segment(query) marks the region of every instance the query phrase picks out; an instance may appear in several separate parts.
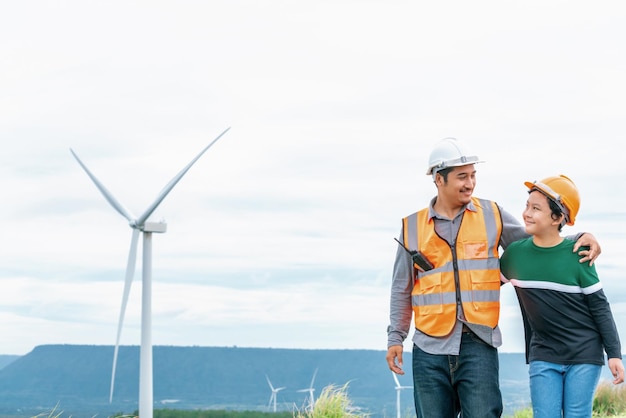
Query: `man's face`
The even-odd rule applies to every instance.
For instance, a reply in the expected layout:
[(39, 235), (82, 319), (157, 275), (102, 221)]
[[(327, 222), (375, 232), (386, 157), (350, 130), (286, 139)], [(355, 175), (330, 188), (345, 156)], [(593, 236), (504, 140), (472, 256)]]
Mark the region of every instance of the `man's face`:
[(466, 165), (453, 168), (448, 175), (447, 182), (444, 181), (442, 176), (438, 176), (439, 196), (449, 204), (462, 206), (470, 202), (471, 197), (476, 184), (476, 171), (473, 163)]

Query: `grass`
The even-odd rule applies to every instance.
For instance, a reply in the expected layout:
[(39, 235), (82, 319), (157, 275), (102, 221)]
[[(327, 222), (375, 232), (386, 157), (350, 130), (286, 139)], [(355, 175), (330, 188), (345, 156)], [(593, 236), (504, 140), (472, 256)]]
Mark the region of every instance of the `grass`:
[[(341, 387), (330, 385), (324, 388), (316, 401), (313, 409), (296, 410), (291, 414), (293, 418), (367, 418), (370, 414), (360, 412), (352, 403), (347, 393), (348, 383)], [(593, 403), (593, 418), (626, 418), (626, 386), (615, 386), (608, 382), (601, 382), (596, 390)], [(241, 412), (229, 411), (208, 411), (184, 411), (184, 414), (178, 415), (191, 418), (206, 417), (219, 418), (226, 417), (235, 418), (241, 416)], [(58, 411), (58, 405), (48, 413), (38, 415), (31, 418), (61, 418), (64, 411)], [(532, 418), (532, 408), (527, 408), (515, 412), (510, 418)], [(154, 410), (154, 418), (161, 418), (160, 412), (172, 413), (172, 410)], [(129, 415), (117, 415), (113, 418), (137, 418), (136, 413)], [(274, 417), (282, 414), (256, 413), (248, 411), (252, 414), (260, 414), (266, 417), (270, 415)]]
[[(324, 388), (316, 401), (313, 409), (307, 408), (286, 414), (293, 418), (366, 418), (370, 414), (359, 413), (358, 408), (354, 407), (347, 393), (348, 383), (341, 387), (330, 385)], [(163, 410), (153, 410), (154, 418), (162, 418), (166, 416), (170, 416), (196, 418), (203, 417), (220, 418), (225, 417), (232, 418), (236, 418), (249, 415), (251, 417), (277, 417), (285, 415), (285, 413), (272, 413), (248, 411), (185, 411)], [(31, 418), (61, 418), (63, 411), (58, 411), (58, 405), (48, 413), (40, 414)], [(136, 413), (129, 415), (117, 415), (112, 418), (138, 418)]]
[(618, 386), (615, 386), (608, 382), (603, 382), (597, 388), (594, 399), (594, 417), (626, 417), (626, 387), (622, 385)]
[(367, 417), (369, 414), (360, 413), (353, 405), (347, 393), (347, 388), (348, 384), (341, 387), (332, 385), (325, 387), (319, 397), (316, 401), (313, 409), (302, 412), (298, 411), (294, 414), (294, 418), (350, 418)]
[(62, 416), (63, 411), (58, 411), (58, 407), (59, 405), (57, 402), (57, 404), (50, 412), (46, 413), (39, 414), (32, 418), (44, 418), (42, 417), (49, 418), (58, 418)]
[[(53, 409), (51, 411), (39, 414), (32, 417), (30, 418), (61, 418), (62, 416), (64, 411), (59, 411), (59, 403), (57, 403)], [(139, 418), (138, 416), (132, 415), (127, 415), (121, 414), (116, 416), (112, 418)], [(92, 417), (92, 418), (96, 418), (97, 414)], [(71, 415), (67, 418), (72, 418)]]
[[(626, 386), (615, 386), (609, 382), (603, 382), (598, 385), (595, 394), (593, 404), (592, 418), (626, 418)], [(511, 418), (533, 418), (532, 408), (527, 408), (516, 412)]]

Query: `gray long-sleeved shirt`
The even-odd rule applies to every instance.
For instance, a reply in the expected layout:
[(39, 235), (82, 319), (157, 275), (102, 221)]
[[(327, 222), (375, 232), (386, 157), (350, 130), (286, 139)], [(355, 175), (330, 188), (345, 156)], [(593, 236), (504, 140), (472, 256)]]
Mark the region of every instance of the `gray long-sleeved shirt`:
[[(412, 257), (399, 245), (394, 264), (390, 303), (390, 324), (387, 329), (388, 337), (388, 347), (395, 345), (402, 345), (411, 328), (413, 311), (411, 301), (411, 294), (414, 278)], [(429, 354), (458, 355), (460, 350), (462, 332), (464, 324), (484, 341), (494, 347), (499, 347), (502, 343), (501, 331), (497, 325), (494, 329), (487, 326), (464, 322), (464, 315), (458, 304), (457, 321), (452, 332), (447, 337), (431, 337), (415, 329), (412, 342)], [(465, 210), (477, 211), (474, 204), (470, 201), (452, 220), (438, 214), (433, 210), (436, 197), (431, 200), (429, 207), (429, 217), (434, 220), (436, 233), (449, 243), (453, 242), (457, 235)], [(529, 236), (526, 232), (524, 226), (513, 216), (498, 205), (502, 220), (502, 231), (500, 245), (504, 250), (511, 243)], [(576, 240), (581, 234), (566, 237)], [(403, 230), (399, 238), (402, 243)]]

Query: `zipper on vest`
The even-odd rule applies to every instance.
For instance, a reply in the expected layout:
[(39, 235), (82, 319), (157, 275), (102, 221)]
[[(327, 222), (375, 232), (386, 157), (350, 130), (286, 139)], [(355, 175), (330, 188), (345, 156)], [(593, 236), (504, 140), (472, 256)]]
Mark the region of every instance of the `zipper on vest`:
[(452, 260), (454, 276), (455, 284), (456, 301), (457, 311), (457, 317), (460, 312), (462, 312), (462, 305), (460, 287), (460, 279), (459, 274), (458, 261), (456, 247), (456, 238), (451, 245), (449, 243), (450, 247), (452, 256), (453, 260)]

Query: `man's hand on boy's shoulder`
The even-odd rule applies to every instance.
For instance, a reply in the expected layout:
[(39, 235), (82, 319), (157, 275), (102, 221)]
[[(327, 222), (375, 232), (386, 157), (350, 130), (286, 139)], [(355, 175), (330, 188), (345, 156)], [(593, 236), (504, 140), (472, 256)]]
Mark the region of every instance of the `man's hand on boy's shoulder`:
[(597, 258), (601, 253), (601, 248), (598, 241), (591, 233), (585, 232), (580, 237), (575, 243), (573, 248), (573, 252), (577, 252), (580, 257), (581, 255), (580, 263), (589, 262), (589, 265), (592, 266)]

